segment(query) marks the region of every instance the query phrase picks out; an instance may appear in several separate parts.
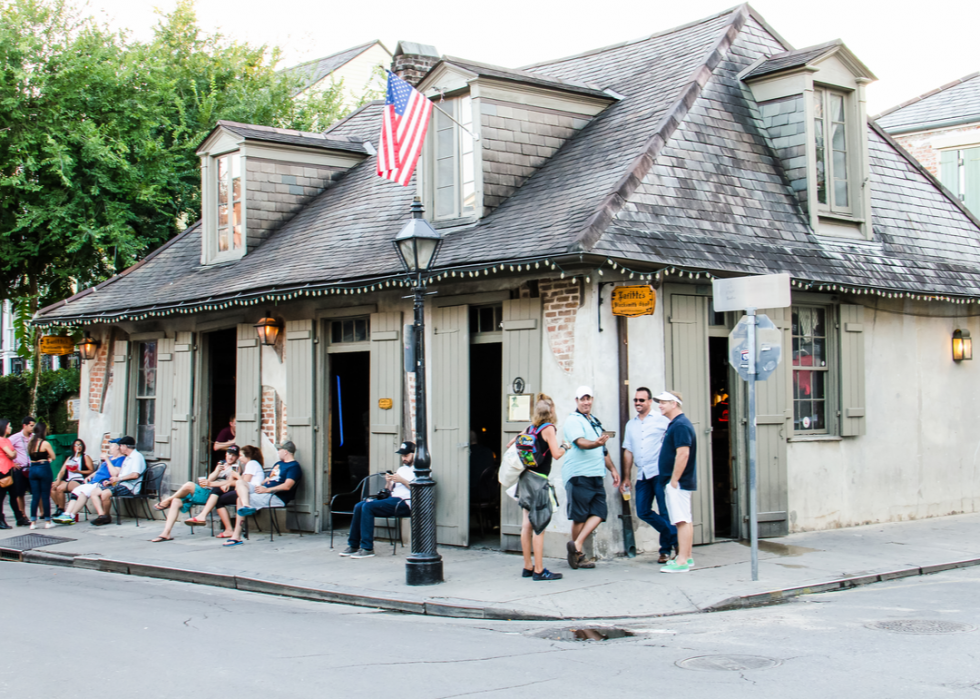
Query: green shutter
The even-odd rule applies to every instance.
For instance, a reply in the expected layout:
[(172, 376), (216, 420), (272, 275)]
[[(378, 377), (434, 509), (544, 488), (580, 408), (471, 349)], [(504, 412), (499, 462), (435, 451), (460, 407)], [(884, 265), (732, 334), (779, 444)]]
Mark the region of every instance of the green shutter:
[(109, 430), (112, 438), (117, 438), (126, 434), (127, 419), (129, 404), (128, 384), (129, 378), (129, 342), (122, 340), (118, 340), (114, 342), (112, 361), (112, 375), (110, 419)]
[(954, 196), (959, 196), (958, 167), (959, 150), (947, 150), (940, 153), (940, 180), (944, 186), (952, 192)]
[(865, 362), (864, 306), (840, 304), (840, 367), (841, 389), (841, 436), (858, 436), (866, 434)]
[(965, 172), (965, 190), (964, 202), (971, 212), (975, 215), (980, 216), (980, 147), (961, 151), (964, 162)]

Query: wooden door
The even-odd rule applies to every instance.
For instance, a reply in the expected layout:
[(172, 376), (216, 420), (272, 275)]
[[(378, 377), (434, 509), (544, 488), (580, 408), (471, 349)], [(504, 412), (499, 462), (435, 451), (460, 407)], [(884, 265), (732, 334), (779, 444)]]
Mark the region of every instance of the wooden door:
[(261, 350), (254, 326), (249, 324), (238, 324), (237, 329), (236, 405), (236, 443), (240, 446), (249, 445), (260, 446), (261, 392), (260, 362)]
[[(524, 393), (533, 396), (542, 390), (541, 381), (541, 299), (516, 299), (503, 302), (503, 333), (501, 385), (502, 397), (512, 393), (515, 379), (520, 378), (524, 380)], [(502, 492), (501, 497), (501, 549), (507, 551), (521, 551), (520, 534), (522, 514), (518, 504)], [(507, 400), (502, 400), (502, 434), (501, 455), (504, 448), (513, 437), (527, 427), (527, 422), (507, 422)]]
[(431, 433), (432, 477), (436, 482), (437, 540), (439, 544), (468, 546), (469, 514), (469, 333), (468, 305), (433, 308), (432, 346), (427, 363), (432, 389), (428, 399), (432, 426)]
[[(315, 494), (317, 490), (314, 425), (315, 386), (314, 363), (314, 321), (310, 320), (286, 321), (285, 328), (287, 345), (285, 353), (288, 438), (296, 447), (295, 457), (301, 466), (303, 475), (295, 497), (298, 522), (287, 522), (289, 527), (310, 531), (315, 530)], [(281, 439), (277, 434), (276, 441)]]
[(665, 389), (680, 391), (684, 397), (683, 410), (694, 426), (697, 440), (697, 489), (693, 497), (694, 544), (704, 544), (713, 542), (712, 474), (711, 463), (710, 390), (708, 354), (707, 315), (709, 298), (705, 296), (690, 295), (674, 292), (669, 295), (668, 317), (669, 347), (667, 370), (668, 384)]
[(404, 382), (403, 364), (404, 352), (400, 340), (402, 329), (402, 312), (370, 314), (370, 434), (369, 455), (372, 473), (397, 470), (401, 465), (400, 456), (395, 453), (401, 443), (402, 389)]

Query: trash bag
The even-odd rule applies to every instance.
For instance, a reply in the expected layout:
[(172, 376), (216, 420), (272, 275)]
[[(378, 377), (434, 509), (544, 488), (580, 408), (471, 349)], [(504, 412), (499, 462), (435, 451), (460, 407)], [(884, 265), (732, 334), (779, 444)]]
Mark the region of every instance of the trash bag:
[(547, 476), (542, 475), (532, 471), (525, 471), (519, 478), (517, 486), (518, 501), (521, 508), (528, 511), (529, 520), (535, 534), (541, 534), (549, 524), (557, 502), (553, 488)]

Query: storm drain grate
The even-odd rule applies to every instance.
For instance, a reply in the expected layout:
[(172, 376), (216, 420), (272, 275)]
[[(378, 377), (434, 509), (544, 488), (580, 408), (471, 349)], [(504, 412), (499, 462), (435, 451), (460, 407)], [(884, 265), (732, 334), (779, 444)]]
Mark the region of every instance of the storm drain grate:
[(875, 622), (867, 624), (868, 628), (906, 634), (927, 635), (958, 633), (974, 631), (975, 627), (968, 624), (943, 620), (929, 620), (913, 619), (911, 620), (891, 620)]
[(763, 670), (778, 666), (781, 661), (769, 657), (746, 655), (707, 655), (694, 657), (675, 662), (678, 667), (691, 670), (732, 671)]
[(583, 627), (577, 628), (549, 629), (534, 635), (538, 637), (550, 640), (569, 641), (602, 641), (635, 636), (634, 632), (623, 628), (611, 627)]
[(0, 540), (0, 549), (4, 549), (23, 552), (29, 550), (46, 546), (68, 542), (77, 540), (72, 538), (50, 536), (35, 534), (25, 534), (27, 535), (18, 536), (7, 539)]

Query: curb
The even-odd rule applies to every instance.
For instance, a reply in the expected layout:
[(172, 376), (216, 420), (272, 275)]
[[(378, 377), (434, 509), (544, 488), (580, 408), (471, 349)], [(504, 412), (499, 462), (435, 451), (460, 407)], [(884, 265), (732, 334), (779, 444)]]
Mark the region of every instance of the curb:
[[(306, 600), (350, 605), (403, 613), (453, 618), (524, 621), (555, 621), (588, 620), (594, 617), (535, 614), (513, 609), (464, 605), (441, 602), (380, 597), (342, 591), (307, 587), (246, 577), (127, 562), (87, 556), (30, 550), (23, 552), (0, 547), (0, 560), (57, 566), (175, 581)], [(645, 615), (641, 618), (727, 611), (778, 604), (800, 596), (851, 589), (859, 586), (980, 565), (980, 557), (933, 565), (907, 568), (882, 573), (848, 577), (825, 582), (727, 598), (692, 612)]]

